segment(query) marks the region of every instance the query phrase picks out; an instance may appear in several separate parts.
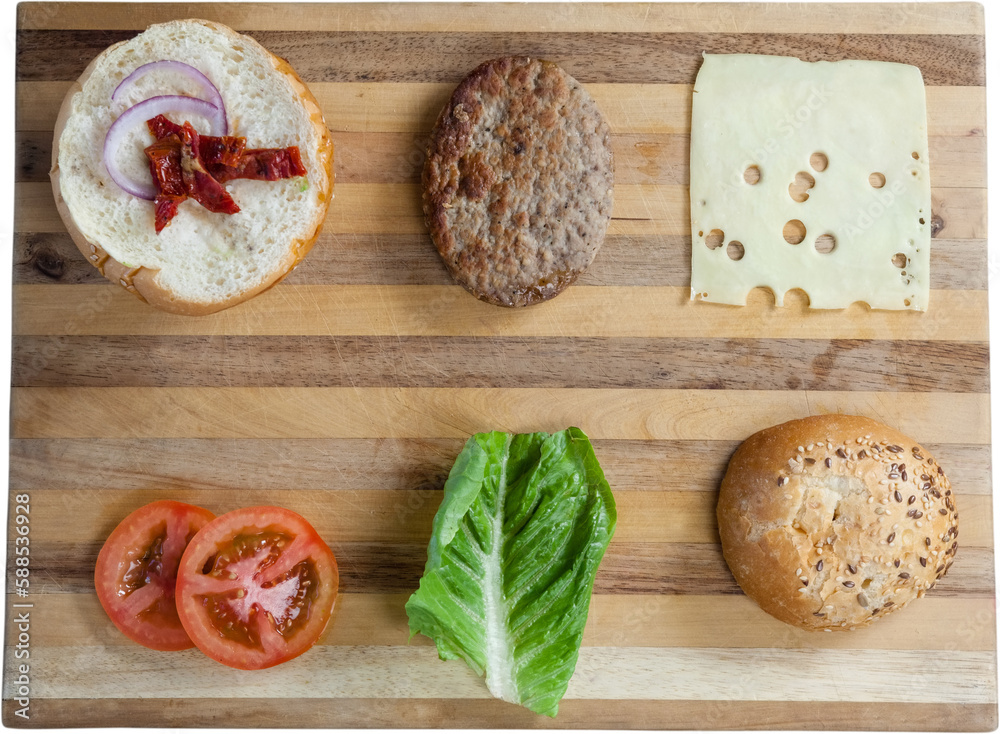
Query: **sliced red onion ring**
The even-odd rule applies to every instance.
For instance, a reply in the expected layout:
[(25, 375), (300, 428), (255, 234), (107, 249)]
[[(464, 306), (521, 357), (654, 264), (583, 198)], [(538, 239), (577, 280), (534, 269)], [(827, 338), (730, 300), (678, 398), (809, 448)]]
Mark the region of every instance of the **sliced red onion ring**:
[(152, 201), (158, 193), (152, 180), (138, 181), (125, 174), (117, 164), (117, 154), (125, 138), (132, 128), (160, 114), (175, 112), (184, 115), (198, 115), (209, 120), (212, 128), (211, 135), (224, 135), (227, 129), (224, 113), (217, 107), (204, 100), (192, 97), (172, 95), (151, 97), (129, 108), (111, 125), (105, 138), (103, 155), (106, 168), (117, 185), (131, 195)]
[[(225, 108), (221, 94), (215, 85), (199, 70), (183, 62), (171, 60), (162, 60), (145, 64), (138, 67), (117, 86), (112, 95), (112, 101), (117, 102), (122, 97), (143, 77), (149, 73), (158, 70), (168, 70), (173, 71), (194, 83), (201, 88), (203, 99), (221, 110), (225, 121)], [(221, 134), (226, 134), (229, 126), (226, 124)]]

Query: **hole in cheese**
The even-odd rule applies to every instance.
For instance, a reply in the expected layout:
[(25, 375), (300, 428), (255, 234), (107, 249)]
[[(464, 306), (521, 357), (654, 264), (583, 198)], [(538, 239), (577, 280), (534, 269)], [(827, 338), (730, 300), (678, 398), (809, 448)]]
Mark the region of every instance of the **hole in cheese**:
[(827, 233), (819, 236), (815, 242), (815, 247), (816, 251), (823, 254), (827, 254), (833, 251), (836, 246), (836, 238), (831, 234)]
[(761, 178), (761, 173), (759, 167), (755, 165), (752, 165), (745, 169), (743, 174), (743, 178), (745, 182), (751, 185), (757, 184)]
[(908, 259), (904, 253), (896, 253), (892, 259), (892, 263), (895, 267), (900, 268), (904, 268)]
[(809, 197), (807, 191), (815, 186), (815, 180), (813, 176), (807, 172), (800, 171), (796, 173), (794, 181), (790, 184), (788, 189), (790, 197), (795, 201), (801, 203), (806, 201)]
[(886, 180), (885, 176), (881, 173), (877, 172), (874, 172), (870, 174), (868, 179), (870, 184), (873, 188), (879, 189), (885, 186)]
[(710, 250), (714, 250), (722, 246), (724, 242), (725, 236), (724, 232), (719, 229), (712, 229), (705, 238), (705, 244)]
[(783, 236), (786, 242), (793, 245), (799, 244), (805, 239), (806, 233), (806, 229), (804, 224), (799, 220), (795, 219), (787, 222), (783, 228)]
[(815, 152), (810, 157), (810, 164), (813, 169), (818, 172), (822, 172), (825, 171), (829, 164), (828, 156), (821, 152)]
[(745, 249), (741, 242), (734, 240), (727, 245), (727, 254), (729, 258), (735, 261), (741, 260), (745, 254)]

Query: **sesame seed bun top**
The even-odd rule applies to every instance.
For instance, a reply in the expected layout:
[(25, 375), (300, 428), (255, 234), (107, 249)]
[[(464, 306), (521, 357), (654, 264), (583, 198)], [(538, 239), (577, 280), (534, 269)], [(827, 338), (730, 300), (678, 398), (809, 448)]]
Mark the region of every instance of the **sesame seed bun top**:
[(787, 422), (758, 432), (745, 441), (732, 457), (721, 487), (717, 513), (724, 557), (743, 591), (774, 617), (799, 627), (816, 630), (855, 629), (896, 610), (930, 590), (952, 564), (957, 549), (958, 517), (954, 495), (944, 471), (927, 450), (895, 429), (859, 416), (825, 415)]

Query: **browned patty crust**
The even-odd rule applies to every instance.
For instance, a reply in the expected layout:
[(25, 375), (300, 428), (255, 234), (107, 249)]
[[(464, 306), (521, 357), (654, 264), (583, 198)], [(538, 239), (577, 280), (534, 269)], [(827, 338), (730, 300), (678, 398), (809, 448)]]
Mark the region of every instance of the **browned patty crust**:
[(439, 117), (431, 138), (423, 175), (423, 206), (431, 236), (448, 269), (459, 283), (482, 300), (502, 306), (526, 306), (552, 298), (573, 282), (592, 262), (604, 238), (612, 211), (613, 165), (609, 129), (587, 91), (554, 63), (523, 57), (505, 57), (483, 63), (460, 83)]

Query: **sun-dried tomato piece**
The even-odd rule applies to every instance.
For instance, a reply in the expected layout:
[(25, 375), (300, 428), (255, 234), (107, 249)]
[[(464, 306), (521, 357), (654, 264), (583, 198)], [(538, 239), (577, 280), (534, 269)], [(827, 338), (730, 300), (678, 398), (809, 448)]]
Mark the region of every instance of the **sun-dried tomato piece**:
[(211, 169), (216, 179), (223, 183), (234, 179), (245, 179), (274, 181), (286, 178), (306, 175), (307, 171), (301, 160), (300, 153), (297, 145), (286, 148), (256, 149), (246, 149), (237, 165), (212, 166)]
[(188, 195), (211, 212), (233, 214), (240, 211), (239, 207), (218, 181), (206, 169), (200, 157), (199, 135), (189, 123), (185, 122), (180, 133), (181, 169), (184, 184)]
[(162, 115), (147, 120), (147, 127), (157, 141), (145, 149), (158, 192), (154, 202), (156, 231), (160, 232), (177, 213), (179, 203), (189, 196), (211, 212), (232, 214), (239, 212), (239, 207), (222, 185), (228, 181), (243, 179), (274, 181), (308, 174), (297, 147), (246, 149), (246, 138), (234, 136), (201, 136), (188, 121), (179, 126)]

